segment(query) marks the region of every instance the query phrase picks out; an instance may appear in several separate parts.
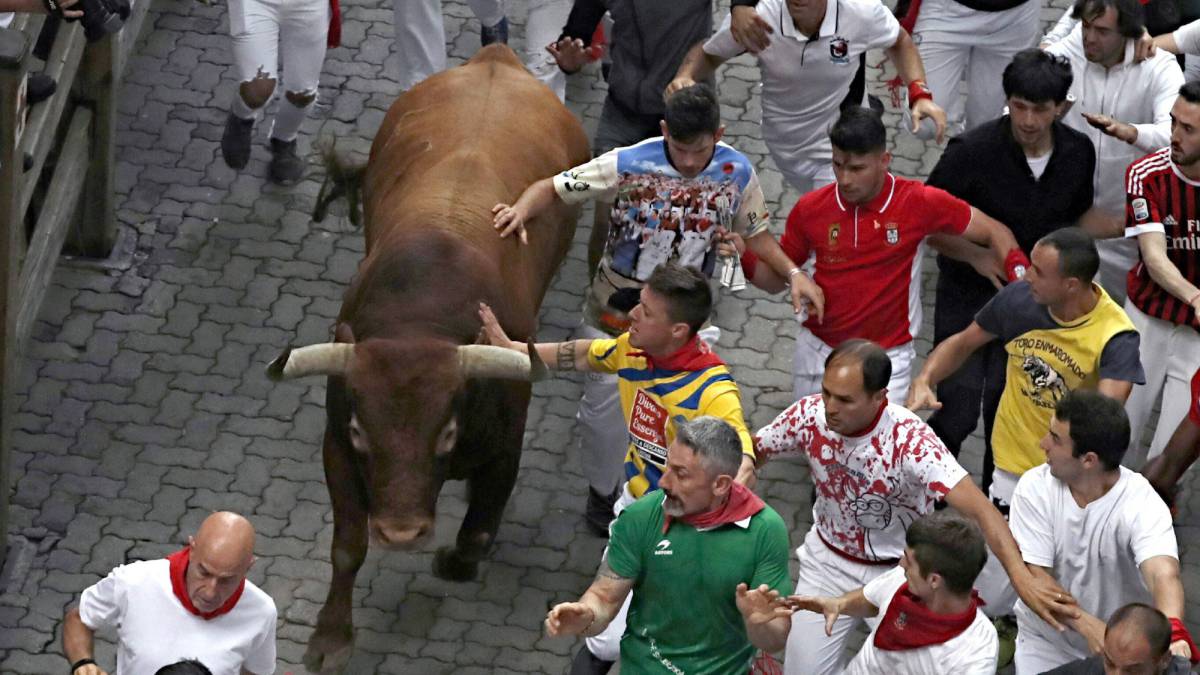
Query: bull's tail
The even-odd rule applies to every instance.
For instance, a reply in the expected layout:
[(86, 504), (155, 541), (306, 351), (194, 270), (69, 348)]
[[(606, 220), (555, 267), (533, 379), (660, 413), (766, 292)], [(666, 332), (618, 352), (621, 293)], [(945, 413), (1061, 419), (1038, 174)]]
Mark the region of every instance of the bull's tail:
[(329, 206), (332, 202), (344, 196), (347, 202), (347, 214), (350, 221), (355, 227), (361, 226), (361, 198), (367, 163), (354, 162), (339, 156), (336, 150), (336, 140), (325, 145), (322, 151), (323, 163), (327, 172), (318, 195), (312, 216), (315, 222), (322, 222), (327, 214)]

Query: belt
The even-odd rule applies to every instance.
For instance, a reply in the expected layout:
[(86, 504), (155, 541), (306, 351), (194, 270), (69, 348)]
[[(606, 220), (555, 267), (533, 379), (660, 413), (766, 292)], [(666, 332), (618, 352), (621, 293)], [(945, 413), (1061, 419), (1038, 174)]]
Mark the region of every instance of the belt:
[(895, 558), (879, 560), (872, 560), (858, 557), (844, 551), (830, 543), (818, 530), (817, 534), (820, 540), (835, 554), (847, 560), (860, 564), (872, 566), (894, 566), (899, 563), (899, 559)]

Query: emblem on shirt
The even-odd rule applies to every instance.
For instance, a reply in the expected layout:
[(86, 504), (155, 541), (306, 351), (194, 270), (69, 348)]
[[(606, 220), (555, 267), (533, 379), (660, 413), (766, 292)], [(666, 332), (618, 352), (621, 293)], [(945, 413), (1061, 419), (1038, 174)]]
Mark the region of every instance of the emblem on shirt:
[(900, 611), (894, 623), (895, 629), (902, 631), (906, 629), (907, 625), (907, 612)]
[(635, 396), (628, 428), (631, 441), (642, 459), (660, 467), (665, 466), (667, 441), (666, 434), (668, 414), (665, 408), (639, 389)]
[(1140, 197), (1133, 200), (1132, 203), (1133, 214), (1136, 220), (1142, 221), (1148, 219), (1149, 215), (1148, 205), (1146, 199)]
[(1176, 226), (1178, 223), (1176, 219), (1170, 213), (1163, 220), (1163, 226), (1169, 227)]
[(885, 232), (886, 242), (890, 245), (896, 245), (899, 241), (898, 223), (887, 223), (885, 226)]
[(866, 529), (882, 530), (887, 528), (890, 524), (892, 519), (892, 506), (885, 498), (877, 494), (865, 493), (854, 500), (852, 506), (856, 523)]
[(1067, 394), (1067, 387), (1063, 377), (1048, 363), (1040, 357), (1030, 354), (1026, 354), (1022, 362), (1022, 369), (1028, 377), (1033, 389), (1029, 393), (1041, 407), (1053, 407), (1063, 395)]
[(829, 226), (828, 237), (828, 246), (831, 248), (836, 248), (840, 233), (840, 223), (834, 223)]
[(836, 36), (830, 41), (830, 58), (833, 63), (844, 64), (849, 64), (849, 49), (848, 42), (844, 37)]
[(563, 183), (564, 188), (569, 192), (580, 192), (587, 191), (590, 187), (588, 183), (580, 179), (579, 172), (568, 171), (561, 174), (568, 180)]
[(655, 547), (654, 556), (664, 556), (673, 555), (673, 551), (670, 549), (671, 541), (664, 539), (659, 541)]

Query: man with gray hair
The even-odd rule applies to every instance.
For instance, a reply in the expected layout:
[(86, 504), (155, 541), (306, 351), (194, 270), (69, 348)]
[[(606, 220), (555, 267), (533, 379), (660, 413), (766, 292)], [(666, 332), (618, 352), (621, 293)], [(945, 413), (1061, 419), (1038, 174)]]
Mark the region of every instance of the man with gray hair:
[(769, 652), (782, 649), (789, 633), (791, 612), (780, 599), (789, 589), (787, 529), (779, 515), (750, 490), (734, 480), (741, 463), (742, 445), (738, 433), (725, 421), (708, 415), (678, 425), (657, 490), (650, 492), (621, 512), (612, 525), (609, 545), (595, 580), (578, 601), (558, 604), (549, 611), (545, 624), (549, 636), (598, 634), (610, 623), (632, 591), (626, 631), (620, 642), (621, 669), (640, 672), (663, 667), (669, 672), (747, 672), (756, 648)]

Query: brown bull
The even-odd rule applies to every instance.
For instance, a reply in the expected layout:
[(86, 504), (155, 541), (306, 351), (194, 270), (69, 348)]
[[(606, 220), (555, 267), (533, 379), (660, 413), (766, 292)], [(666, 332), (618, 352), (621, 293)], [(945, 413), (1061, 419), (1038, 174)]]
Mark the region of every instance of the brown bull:
[(351, 656), (353, 639), (351, 598), (355, 575), (364, 560), (369, 539), (387, 547), (412, 548), (432, 535), (437, 497), (444, 479), (468, 480), (469, 506), (454, 546), (443, 548), (435, 556), (434, 573), (446, 579), (470, 580), (493, 542), (517, 474), (533, 369), (526, 355), (474, 344), (480, 327), (477, 311), (480, 300), (490, 303), (510, 336), (531, 337), (540, 302), (571, 242), (577, 213), (561, 205), (529, 228), (529, 246), (499, 237), (492, 227), (491, 207), (499, 202), (512, 203), (530, 183), (588, 160), (588, 143), (579, 123), (546, 87), (530, 76), (507, 46), (485, 47), (465, 65), (431, 77), (395, 101), (375, 138), (365, 172), (342, 174), (342, 179), (363, 181), (367, 253), (345, 296), (332, 343), (288, 350), (268, 370), (274, 378), (329, 375), (323, 458), (334, 514), (331, 586), (304, 659), (311, 671), (338, 672)]

